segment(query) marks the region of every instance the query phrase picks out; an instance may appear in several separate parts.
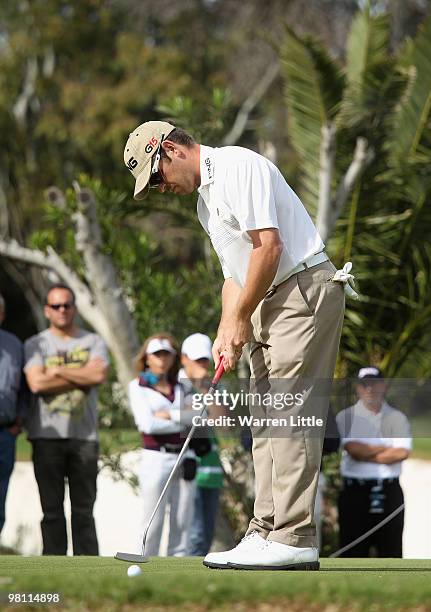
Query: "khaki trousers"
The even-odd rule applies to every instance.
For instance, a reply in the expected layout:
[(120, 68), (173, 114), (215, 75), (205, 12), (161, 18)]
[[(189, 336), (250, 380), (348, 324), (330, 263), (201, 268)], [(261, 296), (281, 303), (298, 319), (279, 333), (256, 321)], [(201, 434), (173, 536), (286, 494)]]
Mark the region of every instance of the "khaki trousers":
[[(296, 274), (278, 286), (275, 293), (264, 298), (252, 316), (253, 340), (250, 347), (251, 365), (251, 386), (261, 394), (280, 392), (300, 393), (304, 402), (285, 411), (280, 416), (316, 415), (324, 420), (322, 427), (253, 427), (253, 455), (256, 483), (256, 496), (254, 511), (247, 533), (256, 530), (265, 538), (285, 544), (301, 547), (317, 546), (316, 530), (314, 522), (314, 507), (329, 399), (328, 384), (332, 382), (344, 315), (344, 284), (330, 280), (336, 270), (333, 264), (328, 261)], [(275, 411), (264, 408), (267, 415)]]

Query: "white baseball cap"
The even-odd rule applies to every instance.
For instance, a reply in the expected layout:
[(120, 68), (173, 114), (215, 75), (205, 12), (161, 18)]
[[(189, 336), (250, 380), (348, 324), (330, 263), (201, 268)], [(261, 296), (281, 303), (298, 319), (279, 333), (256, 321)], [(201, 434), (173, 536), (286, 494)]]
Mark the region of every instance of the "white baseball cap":
[(209, 337), (203, 334), (199, 333), (195, 333), (187, 337), (184, 341), (182, 345), (181, 352), (193, 361), (204, 358), (212, 360), (212, 343)]
[(162, 140), (166, 138), (176, 127), (169, 123), (161, 121), (149, 121), (140, 125), (130, 134), (124, 149), (124, 163), (136, 180), (134, 192), (134, 199), (139, 200), (143, 199), (147, 194), (148, 190), (146, 188), (150, 178), (151, 172), (151, 161), (153, 156), (156, 152)]
[(368, 367), (363, 367), (359, 370), (358, 375), (357, 374), (358, 379), (371, 378), (383, 378), (382, 372), (379, 368), (372, 366), (366, 366)]
[(153, 338), (149, 343), (146, 350), (146, 354), (151, 354), (155, 353), (159, 351), (167, 351), (175, 355), (176, 351), (173, 347), (168, 339), (164, 338)]

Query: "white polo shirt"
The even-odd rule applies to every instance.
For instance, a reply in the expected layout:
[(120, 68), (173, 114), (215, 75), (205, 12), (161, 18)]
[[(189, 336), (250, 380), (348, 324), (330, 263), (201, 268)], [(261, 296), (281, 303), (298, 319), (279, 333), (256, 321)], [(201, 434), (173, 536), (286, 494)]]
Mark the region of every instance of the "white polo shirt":
[[(378, 445), (411, 450), (412, 442), (410, 425), (406, 416), (400, 411), (393, 408), (384, 401), (377, 415), (366, 408), (360, 399), (356, 404), (338, 413), (336, 420), (340, 435), (342, 447), (353, 441), (365, 444)], [(388, 465), (367, 461), (357, 461), (345, 450), (343, 450), (340, 469), (341, 476), (360, 479), (377, 479), (396, 478), (400, 476), (402, 461)]]
[(244, 286), (253, 242), (246, 231), (269, 228), (277, 228), (284, 246), (277, 272), (272, 284), (278, 284), (286, 278), (291, 270), (311, 256), (324, 250), (324, 244), (307, 212), (299, 198), (289, 186), (276, 166), (266, 158), (246, 148), (233, 146), (214, 148), (201, 145), (200, 157), (201, 184), (198, 189), (199, 195), (197, 206), (199, 220), (209, 236), (220, 261), (225, 279), (231, 277), (239, 286)]

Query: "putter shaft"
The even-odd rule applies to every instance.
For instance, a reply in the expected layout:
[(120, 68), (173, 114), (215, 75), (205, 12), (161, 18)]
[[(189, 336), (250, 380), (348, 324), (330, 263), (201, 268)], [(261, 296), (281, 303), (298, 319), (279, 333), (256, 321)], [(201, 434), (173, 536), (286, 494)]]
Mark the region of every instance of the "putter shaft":
[[(141, 563), (148, 561), (148, 559), (145, 555), (145, 548), (147, 535), (150, 527), (163, 499), (187, 449), (196, 429), (196, 425), (193, 425), (188, 434), (169, 476), (146, 526), (143, 536), (141, 555), (138, 555), (118, 552), (115, 556), (116, 559), (130, 562)], [(223, 361), (221, 359), (213, 378), (208, 393), (210, 395), (214, 393), (215, 388), (224, 372), (224, 366)], [(201, 417), (207, 408), (203, 406), (198, 416)]]

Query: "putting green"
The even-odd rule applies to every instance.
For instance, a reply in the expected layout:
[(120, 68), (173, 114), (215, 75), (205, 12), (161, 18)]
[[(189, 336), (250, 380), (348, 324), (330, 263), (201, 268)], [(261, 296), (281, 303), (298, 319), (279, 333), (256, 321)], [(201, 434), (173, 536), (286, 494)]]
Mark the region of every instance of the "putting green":
[(1, 610), (29, 610), (29, 605), (25, 603), (12, 607), (8, 606), (8, 593), (60, 593), (60, 605), (40, 605), (38, 609), (95, 610), (109, 611), (146, 609), (151, 610), (175, 609), (197, 612), (201, 610), (299, 610), (306, 611), (329, 610), (333, 612), (356, 610), (378, 611), (413, 610), (424, 612), (431, 609), (431, 560), (357, 559), (322, 559), (320, 572), (280, 572), (220, 570), (211, 570), (204, 567), (199, 558), (154, 558), (141, 566), (142, 574), (131, 579), (126, 575), (128, 564), (104, 557), (36, 557), (0, 556), (0, 576)]

